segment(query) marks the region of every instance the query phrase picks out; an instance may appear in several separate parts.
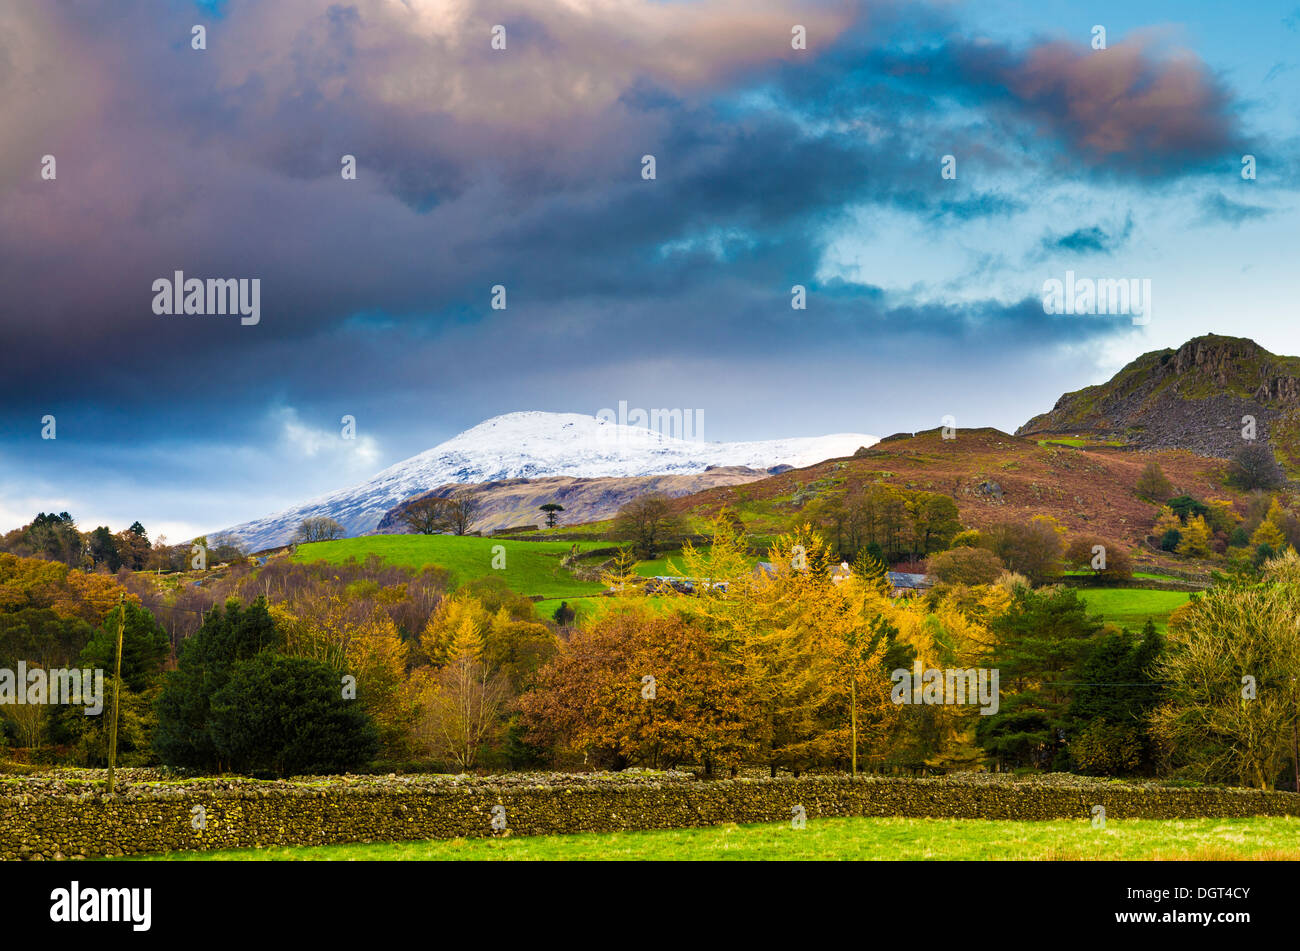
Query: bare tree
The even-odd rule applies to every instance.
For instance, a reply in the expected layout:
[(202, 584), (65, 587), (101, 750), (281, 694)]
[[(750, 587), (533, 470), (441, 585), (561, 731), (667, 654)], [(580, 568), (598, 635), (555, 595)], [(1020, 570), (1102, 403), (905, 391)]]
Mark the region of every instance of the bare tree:
[(446, 531), (451, 527), (451, 522), (447, 499), (432, 497), (423, 497), (407, 503), (399, 516), (402, 522), (415, 533), (430, 535)]
[(667, 538), (682, 531), (684, 524), (680, 516), (671, 509), (669, 498), (665, 495), (656, 493), (639, 497), (624, 505), (619, 511), (614, 523), (614, 533), (616, 537), (631, 541), (638, 554), (645, 559), (655, 559), (658, 550)]
[(309, 517), (302, 520), (295, 533), (293, 541), (297, 543), (307, 543), (333, 540), (345, 537), (346, 531), (337, 521), (328, 517)]
[(45, 734), (47, 707), (42, 704), (29, 704), (7, 704), (2, 708), (4, 716), (12, 722), (19, 741), (23, 747), (30, 749), (39, 747)]
[(450, 528), (456, 535), (461, 536), (468, 534), (472, 524), (479, 514), (481, 507), (479, 500), (464, 491), (444, 501), (447, 503), (446, 510)]
[(1266, 489), (1278, 487), (1286, 481), (1286, 475), (1275, 459), (1273, 451), (1264, 443), (1252, 442), (1243, 447), (1234, 455), (1230, 468), (1230, 475), (1233, 482), (1245, 489)]

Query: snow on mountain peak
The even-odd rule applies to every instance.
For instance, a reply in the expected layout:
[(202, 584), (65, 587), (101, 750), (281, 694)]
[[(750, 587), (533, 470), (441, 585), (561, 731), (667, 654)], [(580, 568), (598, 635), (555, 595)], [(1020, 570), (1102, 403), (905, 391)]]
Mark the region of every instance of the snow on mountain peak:
[(583, 414), (521, 411), (493, 417), (428, 450), (385, 469), (367, 482), (308, 501), (300, 506), (228, 529), (254, 551), (287, 543), (303, 518), (321, 516), (334, 518), (353, 536), (372, 531), (387, 510), (409, 497), (447, 483), (469, 483), (548, 476), (611, 477), (702, 472), (710, 466), (746, 466), (760, 470), (782, 464), (800, 468), (831, 458), (849, 455), (859, 447), (879, 441), (873, 436), (851, 433), (734, 443), (691, 441), (641, 426), (626, 425)]

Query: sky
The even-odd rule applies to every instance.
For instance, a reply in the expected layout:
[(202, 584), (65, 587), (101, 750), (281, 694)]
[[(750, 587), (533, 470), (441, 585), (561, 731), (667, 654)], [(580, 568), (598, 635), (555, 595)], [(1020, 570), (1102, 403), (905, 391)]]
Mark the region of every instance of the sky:
[[(1295, 0), (1237, 5), (1203, 2), (793, 2), (778, 0), (419, 0), (170, 2), (18, 0), (0, 6), (0, 531), (47, 511), (71, 511), (81, 527), (143, 525), (178, 542), (353, 484), (492, 416), (521, 409), (584, 413), (629, 406), (703, 409), (711, 441), (852, 432), (884, 435), (941, 425), (1016, 427), (1070, 390), (1103, 381), (1135, 356), (1210, 332), (1250, 337), (1276, 353), (1300, 354), (1294, 275), (1300, 255), (1300, 9)], [(1150, 318), (1044, 313), (1043, 284), (1070, 271), (1087, 278), (1150, 280)], [(157, 313), (155, 281), (186, 278), (259, 280), (260, 317)], [(806, 308), (792, 308), (794, 285), (806, 287)], [(342, 417), (355, 418), (355, 439), (342, 438)]]

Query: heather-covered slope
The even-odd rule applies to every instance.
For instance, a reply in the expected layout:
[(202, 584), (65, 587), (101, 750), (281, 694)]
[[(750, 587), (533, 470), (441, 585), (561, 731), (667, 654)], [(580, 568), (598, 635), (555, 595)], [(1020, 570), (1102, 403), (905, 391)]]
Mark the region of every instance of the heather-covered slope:
[(964, 526), (982, 528), (998, 522), (1027, 521), (1037, 515), (1051, 515), (1070, 531), (1097, 534), (1139, 547), (1150, 530), (1158, 506), (1137, 498), (1134, 489), (1141, 471), (1149, 461), (1157, 461), (1178, 492), (1201, 498), (1234, 499), (1244, 511), (1245, 495), (1223, 485), (1225, 463), (1183, 450), (1143, 451), (1101, 446), (1080, 448), (1010, 435), (990, 428), (957, 431), (955, 439), (944, 439), (938, 430), (889, 438), (850, 457), (778, 474), (748, 485), (710, 490), (675, 502), (680, 509), (706, 515), (726, 504), (738, 511), (748, 526), (759, 533), (791, 528), (805, 518), (815, 500), (875, 483), (948, 494), (955, 500)]

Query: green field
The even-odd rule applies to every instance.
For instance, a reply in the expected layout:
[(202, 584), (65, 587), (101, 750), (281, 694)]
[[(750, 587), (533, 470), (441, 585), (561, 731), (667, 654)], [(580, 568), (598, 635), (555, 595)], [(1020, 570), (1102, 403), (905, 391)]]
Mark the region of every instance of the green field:
[(1140, 630), (1148, 619), (1152, 620), (1158, 630), (1165, 631), (1169, 614), (1189, 600), (1190, 594), (1185, 592), (1129, 588), (1104, 588), (1100, 589), (1080, 589), (1080, 594), (1091, 612), (1100, 615), (1106, 620), (1134, 631)]
[(947, 859), (969, 860), (1300, 859), (1300, 817), (1172, 820), (1108, 820), (1104, 829), (1094, 829), (1088, 820), (1051, 821), (947, 820), (892, 818), (809, 819), (804, 829), (792, 829), (789, 823), (721, 826), (695, 829), (483, 839), (464, 839), (179, 853), (140, 857), (146, 860), (503, 860), (924, 860)]
[[(379, 535), (300, 545), (292, 558), (298, 562), (325, 561), (336, 565), (354, 557), (360, 561), (373, 554), (391, 564), (417, 568), (433, 564), (449, 570), (456, 586), (491, 574), (502, 578), (513, 591), (542, 599), (537, 606), (538, 617), (549, 619), (562, 600), (568, 600), (581, 617), (596, 608), (596, 598), (605, 588), (598, 582), (577, 581), (559, 562), (575, 543), (564, 541), (512, 541), (471, 536), (431, 535)], [(1188, 593), (1128, 588), (1080, 590), (1091, 611), (1118, 625), (1138, 630), (1149, 617), (1164, 631), (1169, 613), (1189, 599)], [(637, 565), (637, 572), (645, 576), (679, 574), (683, 566), (679, 550)], [(506, 568), (492, 568), (495, 547), (504, 547)], [(577, 542), (582, 551), (608, 546), (609, 542), (596, 540)]]
[[(325, 561), (336, 565), (354, 557), (361, 562), (373, 553), (389, 564), (419, 568), (430, 564), (449, 569), (456, 586), (486, 576), (499, 576), (516, 592), (530, 596), (540, 595), (546, 598), (567, 598), (598, 593), (604, 589), (600, 583), (575, 580), (559, 562), (573, 547), (573, 542), (522, 542), (472, 536), (433, 535), (379, 535), (300, 545), (292, 558), (298, 562)], [(502, 570), (493, 567), (496, 545), (504, 548), (505, 566)], [(581, 551), (609, 544), (596, 541), (577, 542)]]

